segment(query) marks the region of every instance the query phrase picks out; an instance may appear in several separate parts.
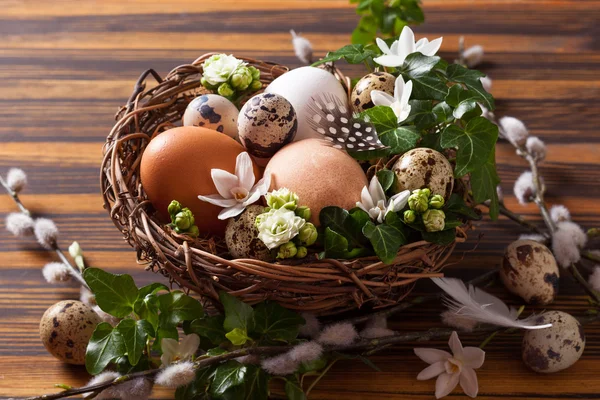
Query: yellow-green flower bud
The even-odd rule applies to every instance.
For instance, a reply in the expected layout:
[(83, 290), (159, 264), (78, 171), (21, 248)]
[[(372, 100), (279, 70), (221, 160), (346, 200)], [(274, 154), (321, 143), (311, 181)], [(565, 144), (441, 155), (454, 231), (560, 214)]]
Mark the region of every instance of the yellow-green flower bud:
[(250, 89), (254, 91), (256, 91), (262, 88), (262, 82), (259, 80), (254, 80), (250, 86)]
[(253, 79), (252, 74), (248, 67), (240, 66), (235, 71), (231, 77), (230, 83), (233, 88), (237, 90), (242, 91), (248, 88), (248, 86), (252, 83)]
[(260, 70), (253, 66), (248, 67), (248, 68), (252, 76), (252, 78), (255, 82), (256, 81), (260, 80), (261, 75)]
[(183, 209), (181, 205), (178, 201), (174, 200), (169, 204), (168, 208), (168, 212), (169, 214), (172, 218)]
[(297, 249), (296, 245), (292, 242), (288, 242), (278, 247), (278, 252), (276, 257), (282, 259), (291, 258), (295, 257), (297, 253)]
[(286, 188), (282, 188), (280, 189), (266, 194), (267, 205), (273, 209), (285, 208), (291, 210), (296, 210), (298, 201), (298, 196), (293, 192)]
[(305, 258), (308, 253), (308, 251), (306, 247), (302, 246), (298, 247), (297, 248), (297, 252), (295, 257), (298, 258)]
[(207, 78), (202, 77), (201, 80), (201, 85), (206, 88), (210, 89), (214, 89), (218, 86), (211, 84), (205, 79)]
[(175, 215), (174, 225), (181, 231), (184, 231), (188, 229), (193, 226), (195, 221), (194, 217), (192, 213), (188, 208), (185, 208)]
[(195, 224), (188, 229), (186, 233), (190, 236), (195, 238), (199, 236), (199, 229)]
[(435, 232), (442, 231), (445, 226), (445, 214), (442, 210), (430, 209), (423, 214), (423, 221), (427, 232)]
[(318, 237), (318, 233), (316, 227), (311, 223), (307, 222), (300, 230), (298, 235), (298, 239), (300, 240), (302, 244), (309, 246), (315, 243)]
[(306, 206), (299, 206), (301, 207), (297, 207), (295, 211), (296, 215), (308, 221), (311, 218), (312, 214), (310, 208)]
[(445, 204), (443, 196), (439, 195), (433, 195), (429, 201), (429, 207), (435, 209), (441, 209), (444, 205)]
[(430, 189), (426, 188), (422, 188), (424, 189), (417, 189), (412, 191), (412, 194), (419, 194), (424, 196), (428, 198), (430, 197), (431, 193)]
[(222, 83), (218, 88), (217, 93), (218, 91), (218, 94), (224, 97), (229, 97), (233, 96), (235, 92), (233, 88), (227, 83)]
[(410, 209), (418, 213), (424, 213), (428, 208), (428, 197), (420, 192), (415, 191), (409, 196), (408, 203)]
[(415, 222), (417, 214), (412, 210), (408, 210), (404, 212), (403, 216), (404, 222), (408, 224), (413, 223)]

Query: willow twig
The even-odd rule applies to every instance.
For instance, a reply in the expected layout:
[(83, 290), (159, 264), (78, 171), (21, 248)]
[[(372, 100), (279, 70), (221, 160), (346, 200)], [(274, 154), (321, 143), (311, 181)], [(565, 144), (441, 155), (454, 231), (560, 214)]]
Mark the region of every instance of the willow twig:
[[(56, 253), (60, 259), (71, 271), (71, 275), (82, 285), (89, 290), (90, 289), (84, 279), (80, 270), (74, 266), (73, 266), (57, 243), (54, 243), (52, 249)], [(12, 190), (0, 175), (0, 184), (4, 187), (15, 203), (19, 208), (22, 213), (30, 217), (32, 215), (29, 209), (27, 209), (20, 199), (18, 193)]]

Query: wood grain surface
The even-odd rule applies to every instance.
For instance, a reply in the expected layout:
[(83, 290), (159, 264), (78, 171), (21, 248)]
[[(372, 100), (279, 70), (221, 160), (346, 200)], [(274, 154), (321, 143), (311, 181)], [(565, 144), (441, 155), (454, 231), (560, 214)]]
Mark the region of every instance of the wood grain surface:
[[(127, 99), (140, 72), (152, 66), (164, 76), (170, 69), (209, 51), (223, 51), (298, 66), (290, 42), (290, 27), (310, 38), (318, 56), (346, 44), (358, 18), (346, 0), (225, 0), (215, 1), (103, 0), (33, 1), (1, 0), (0, 11), (0, 174), (14, 166), (26, 169), (31, 183), (21, 198), (37, 215), (53, 218), (61, 231), (60, 244), (65, 247), (78, 239), (90, 265), (133, 275), (139, 284), (161, 279), (135, 264), (135, 254), (121, 238), (102, 207), (98, 178), (102, 144), (112, 125), (114, 112)], [(568, 205), (575, 220), (587, 228), (600, 226), (600, 6), (600, 1), (518, 0), (424, 0), (426, 23), (416, 29), (418, 36), (445, 36), (440, 55), (453, 60), (460, 36), (465, 35), (467, 45), (482, 44), (487, 58), (481, 69), (493, 78), (499, 116), (510, 114), (524, 120), (532, 132), (548, 143), (549, 156), (542, 169), (547, 185), (549, 202)], [(2, 229), (0, 233), (0, 398), (54, 392), (53, 383), (80, 385), (89, 379), (83, 367), (65, 366), (46, 353), (38, 337), (38, 324), (43, 311), (55, 302), (79, 296), (76, 286), (50, 287), (42, 278), (40, 267), (54, 258), (31, 240), (19, 241)], [(585, 327), (588, 340), (582, 359), (571, 369), (549, 376), (533, 374), (520, 361), (520, 334), (498, 336), (487, 348), (487, 361), (478, 372), (481, 399), (600, 399), (600, 325)], [(416, 343), (407, 343), (372, 358), (382, 372), (376, 372), (359, 362), (339, 362), (310, 395), (310, 399), (433, 399), (434, 381), (419, 382), (414, 378), (425, 365), (411, 352)], [(467, 279), (498, 265), (505, 246), (522, 232), (505, 218), (493, 223), (486, 219), (480, 223), (468, 242), (457, 251), (447, 275)], [(420, 330), (439, 325), (439, 304), (427, 304), (395, 317), (392, 326), (404, 330)], [(568, 277), (562, 277), (560, 297), (548, 308), (564, 310), (580, 317), (588, 308), (585, 296)], [(499, 143), (497, 156), (505, 193), (526, 166), (506, 143)], [(506, 204), (540, 222), (534, 207), (520, 207), (510, 194)], [(0, 194), (0, 216), (17, 209), (8, 197)], [(483, 338), (464, 335), (464, 345), (478, 345)], [(520, 302), (496, 288), (492, 290), (513, 304)], [(153, 398), (170, 399), (168, 391), (156, 390)], [(420, 283), (416, 292), (431, 290), (428, 282)], [(458, 388), (450, 398), (466, 398)], [(444, 341), (424, 345), (445, 348)], [(347, 72), (358, 74), (361, 70), (349, 68)]]

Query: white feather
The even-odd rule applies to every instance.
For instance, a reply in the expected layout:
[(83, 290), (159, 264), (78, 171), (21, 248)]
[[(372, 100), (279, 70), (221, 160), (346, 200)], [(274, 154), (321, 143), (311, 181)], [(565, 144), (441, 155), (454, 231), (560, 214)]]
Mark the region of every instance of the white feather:
[(538, 325), (536, 322), (537, 316), (533, 315), (524, 319), (518, 319), (518, 311), (513, 308), (509, 308), (503, 301), (492, 295), (471, 285), (467, 288), (464, 282), (458, 279), (452, 278), (432, 278), (432, 281), (450, 296), (446, 302), (450, 311), (463, 316), (467, 317), (479, 322), (505, 327), (527, 329), (542, 329), (551, 327), (553, 324), (548, 324)]

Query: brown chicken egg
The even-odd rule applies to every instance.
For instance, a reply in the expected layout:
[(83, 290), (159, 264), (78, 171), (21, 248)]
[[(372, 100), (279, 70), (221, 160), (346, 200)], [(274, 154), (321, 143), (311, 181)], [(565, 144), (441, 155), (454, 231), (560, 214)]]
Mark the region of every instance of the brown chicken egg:
[(391, 169), (396, 173), (397, 179), (393, 189), (396, 193), (406, 190), (412, 190), (424, 188), (429, 188), (433, 194), (443, 195), (446, 200), (451, 196), (454, 182), (453, 169), (450, 163), (444, 155), (432, 149), (426, 148), (416, 148), (405, 153), (397, 160)]
[(67, 363), (81, 365), (85, 364), (85, 356), (88, 343), (97, 325), (101, 322), (101, 318), (87, 305), (79, 301), (71, 300), (59, 302), (48, 308), (41, 318), (40, 325), (40, 337), (47, 351), (55, 357)]
[[(153, 139), (145, 149), (142, 157), (140, 174), (144, 191), (164, 223), (170, 221), (167, 210), (169, 203), (175, 199), (194, 213), (195, 220), (201, 234), (210, 234), (223, 236), (227, 222), (217, 218), (222, 208), (198, 199), (197, 195), (210, 195), (218, 193), (211, 176), (211, 169), (221, 169), (235, 174), (236, 157), (245, 150), (240, 144), (230, 137), (213, 130), (197, 127), (179, 127), (165, 131)], [(260, 179), (262, 174), (255, 164), (254, 171), (256, 182)]]
[(368, 109), (374, 107), (371, 97), (371, 92), (374, 90), (382, 91), (393, 96), (394, 94), (395, 82), (396, 78), (391, 74), (384, 72), (376, 72), (366, 75), (357, 82), (351, 94), (351, 104), (355, 112), (359, 113)]
[(298, 120), (294, 109), (290, 102), (278, 94), (268, 93), (261, 93), (248, 100), (240, 111), (237, 121), (240, 141), (250, 154), (259, 158), (269, 158), (285, 145), (293, 141), (298, 128)]
[(343, 151), (332, 147), (328, 142), (318, 139), (307, 139), (289, 144), (274, 155), (271, 159), (266, 168), (271, 174), (271, 190), (287, 188), (299, 195), (299, 205), (309, 207), (311, 211), (311, 223), (318, 225), (320, 210), (327, 206), (337, 206), (348, 210), (354, 208), (361, 197), (361, 191), (367, 184), (367, 178), (357, 161)]

